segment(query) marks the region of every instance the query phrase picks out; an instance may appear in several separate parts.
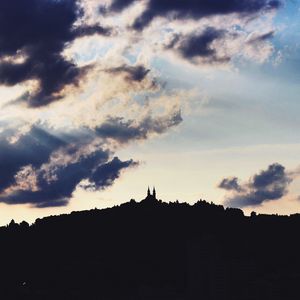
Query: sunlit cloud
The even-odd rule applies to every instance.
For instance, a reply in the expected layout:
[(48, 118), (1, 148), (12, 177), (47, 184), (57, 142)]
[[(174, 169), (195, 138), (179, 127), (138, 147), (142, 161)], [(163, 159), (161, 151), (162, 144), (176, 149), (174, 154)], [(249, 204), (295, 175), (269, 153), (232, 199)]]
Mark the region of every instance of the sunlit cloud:
[[(179, 6), (178, 1), (166, 2), (162, 11), (156, 1), (99, 1), (29, 1), (30, 15), (24, 15), (24, 6), (18, 1), (5, 1), (0, 8), (8, 14), (15, 11), (26, 19), (21, 24), (6, 17), (1, 19), (0, 40), (6, 41), (0, 51), (0, 86), (1, 107), (0, 120), (3, 124), (0, 147), (0, 164), (9, 171), (0, 181), (0, 201), (9, 204), (30, 204), (37, 207), (68, 205), (76, 188), (84, 186), (88, 189), (101, 190), (113, 184), (127, 168), (140, 166), (133, 156), (123, 161), (117, 156), (119, 151), (132, 144), (142, 143), (157, 136), (164, 135), (178, 127), (187, 115), (194, 115), (201, 111), (202, 100), (207, 101), (206, 95), (195, 88), (168, 85), (168, 81), (155, 67), (153, 62), (157, 57), (164, 58), (171, 63), (198, 68), (219, 68), (236, 69), (241, 61), (251, 61), (259, 64), (267, 61), (274, 53), (273, 37), (277, 32), (272, 20), (280, 6), (280, 1), (255, 0), (252, 6), (246, 1), (229, 1), (225, 6), (218, 2), (213, 7), (199, 3), (192, 9), (193, 0)], [(24, 34), (20, 36), (18, 28), (23, 27)]]

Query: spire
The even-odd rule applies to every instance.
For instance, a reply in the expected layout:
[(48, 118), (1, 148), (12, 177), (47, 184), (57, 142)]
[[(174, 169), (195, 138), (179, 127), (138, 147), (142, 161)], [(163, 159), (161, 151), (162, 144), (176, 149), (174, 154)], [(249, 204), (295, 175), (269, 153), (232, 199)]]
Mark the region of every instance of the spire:
[(153, 191), (153, 196), (155, 200), (156, 198), (156, 191), (154, 186)]
[(147, 196), (147, 197), (151, 196), (150, 191), (150, 189), (148, 185)]

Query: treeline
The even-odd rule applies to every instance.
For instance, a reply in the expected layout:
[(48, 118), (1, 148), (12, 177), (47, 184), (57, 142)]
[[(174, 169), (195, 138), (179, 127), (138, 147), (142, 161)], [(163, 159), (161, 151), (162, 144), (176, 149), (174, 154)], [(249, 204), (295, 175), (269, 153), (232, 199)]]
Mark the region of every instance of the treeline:
[(132, 201), (109, 209), (74, 212), (69, 215), (54, 216), (38, 219), (30, 226), (25, 222), (18, 224), (12, 221), (9, 225), (0, 228), (0, 252), (1, 258), (0, 289), (1, 299), (104, 299), (173, 299), (225, 299), (236, 300), (250, 299), (257, 300), (298, 299), (299, 294), (298, 283), (300, 279), (300, 243), (298, 237), (300, 226), (300, 218), (298, 214), (290, 216), (260, 215), (253, 214), (247, 218), (240, 209), (226, 208), (201, 200), (193, 205), (182, 203), (165, 203), (161, 201), (139, 202)]

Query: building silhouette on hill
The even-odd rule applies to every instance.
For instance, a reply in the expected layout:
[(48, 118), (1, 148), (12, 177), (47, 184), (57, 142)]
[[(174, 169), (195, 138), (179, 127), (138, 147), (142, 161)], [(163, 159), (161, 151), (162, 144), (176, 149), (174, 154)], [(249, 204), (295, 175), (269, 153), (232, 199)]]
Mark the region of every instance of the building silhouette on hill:
[(146, 198), (142, 200), (143, 202), (150, 203), (157, 203), (158, 199), (157, 201), (156, 195), (156, 191), (155, 187), (153, 187), (153, 191), (151, 195), (150, 189), (148, 186), (147, 194)]

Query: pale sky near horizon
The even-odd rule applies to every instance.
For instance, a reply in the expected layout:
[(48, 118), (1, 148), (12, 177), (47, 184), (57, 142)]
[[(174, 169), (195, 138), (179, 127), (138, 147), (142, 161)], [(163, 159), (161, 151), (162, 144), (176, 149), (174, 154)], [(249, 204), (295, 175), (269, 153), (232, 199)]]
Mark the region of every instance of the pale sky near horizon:
[[(13, 0), (11, 5), (0, 5), (5, 14), (0, 16), (0, 34), (0, 90), (1, 102), (0, 123), (0, 225), (6, 225), (10, 220), (34, 222), (36, 218), (79, 210), (109, 207), (134, 199), (144, 199), (148, 185), (156, 187), (159, 198), (166, 201), (185, 201), (191, 204), (201, 199), (227, 206), (241, 207), (247, 215), (254, 210), (260, 213), (290, 214), (300, 212), (300, 121), (299, 117), (300, 107), (300, 2), (256, 0), (235, 2), (218, 0), (212, 8), (209, 1), (186, 1), (186, 6), (168, 2), (164, 7), (157, 5), (157, 1), (81, 0), (83, 12), (79, 13), (79, 4), (75, 1), (41, 0), (41, 8), (37, 9), (37, 0), (28, 0), (28, 16), (19, 1)], [(15, 16), (14, 22), (4, 16)]]

